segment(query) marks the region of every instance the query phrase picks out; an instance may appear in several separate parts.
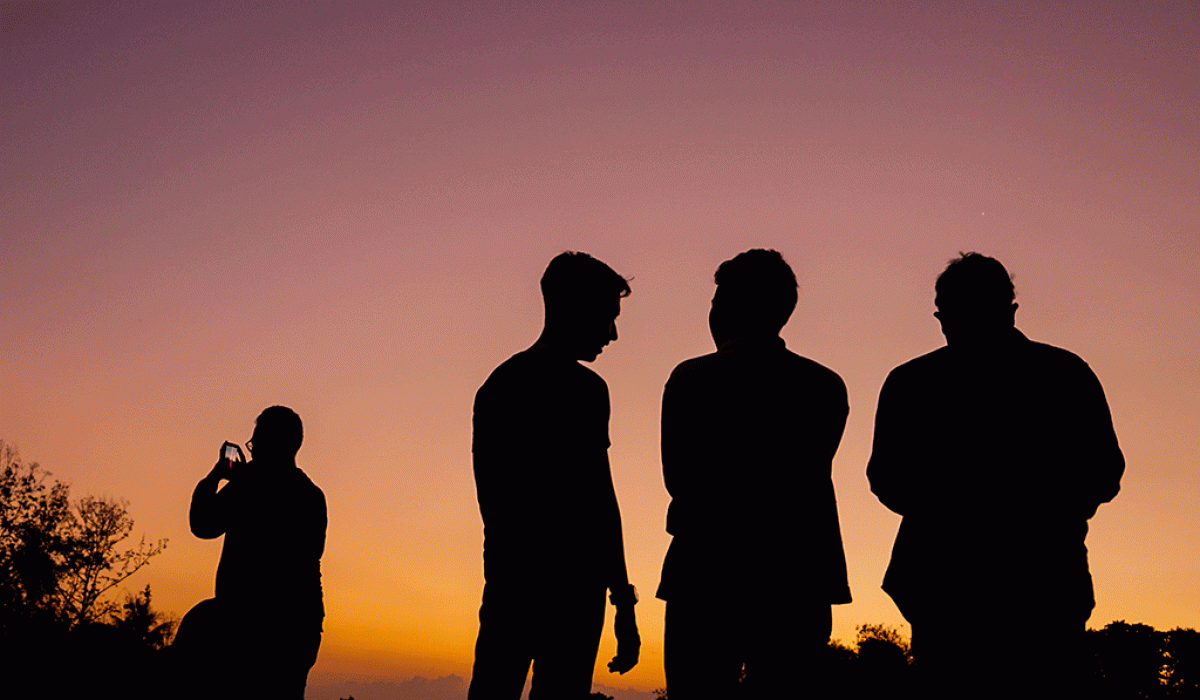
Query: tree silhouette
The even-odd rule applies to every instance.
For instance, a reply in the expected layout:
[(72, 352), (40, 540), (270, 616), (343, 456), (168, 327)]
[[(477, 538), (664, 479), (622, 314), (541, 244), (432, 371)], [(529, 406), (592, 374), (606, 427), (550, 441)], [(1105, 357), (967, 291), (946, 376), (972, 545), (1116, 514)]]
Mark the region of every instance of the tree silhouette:
[(1200, 633), (1193, 629), (1176, 628), (1166, 633), (1165, 649), (1167, 659), (1166, 664), (1167, 678), (1166, 689), (1168, 697), (1183, 697), (1200, 698)]
[(156, 650), (164, 648), (170, 644), (178, 624), (175, 619), (151, 608), (151, 590), (148, 584), (144, 590), (127, 596), (121, 613), (112, 615), (112, 625), (129, 644)]
[(64, 524), (71, 518), (67, 487), (62, 484), (45, 485), (45, 476), (36, 463), (28, 464), (22, 462), (15, 448), (0, 441), (0, 631), (6, 630), (19, 619), (39, 618), (40, 622), (57, 622), (60, 605), (56, 604), (60, 563), (69, 547)]
[(1176, 628), (1168, 632), (1160, 632), (1147, 625), (1114, 621), (1100, 630), (1088, 630), (1086, 651), (1089, 657), (1094, 695), (1105, 700), (1153, 700), (1161, 698), (1200, 698), (1200, 633), (1193, 629)]
[(121, 548), (134, 526), (124, 501), (86, 496), (72, 503), (67, 485), (55, 481), (36, 463), (23, 463), (16, 449), (0, 440), (0, 608), (0, 633), (25, 621), (40, 625), (53, 624), (73, 628), (110, 617), (119, 612), (121, 605), (109, 594), (166, 547), (165, 539), (149, 545), (144, 538), (133, 548)]
[(853, 657), (841, 652), (843, 671), (839, 674), (849, 696), (857, 698), (877, 698), (891, 695), (908, 696), (914, 685), (911, 646), (898, 630), (881, 624), (865, 624), (858, 626)]
[[(858, 627), (854, 647), (848, 646), (837, 640), (831, 640), (823, 650), (825, 678), (796, 678), (797, 695), (817, 693), (814, 697), (824, 697), (826, 690), (848, 700), (873, 700), (888, 696), (908, 697), (913, 689), (912, 657), (909, 641), (896, 629), (880, 624), (865, 624)], [(757, 698), (752, 689), (742, 685), (736, 697)], [(656, 700), (668, 700), (667, 688), (652, 690)]]
[(876, 657), (886, 660), (881, 663), (886, 663), (908, 665), (912, 660), (911, 646), (909, 641), (896, 629), (880, 624), (864, 624), (857, 627), (856, 645), (860, 659), (865, 654), (869, 657)]
[[(160, 691), (152, 654), (169, 641), (175, 624), (152, 610), (150, 588), (128, 597), (123, 605), (114, 598), (115, 588), (165, 548), (165, 539), (149, 546), (143, 539), (136, 547), (122, 548), (134, 525), (122, 501), (87, 496), (72, 502), (67, 485), (55, 481), (36, 463), (24, 463), (15, 448), (0, 440), (0, 645), (5, 671), (3, 684), (6, 697), (71, 698), (119, 695), (132, 700)], [(114, 668), (138, 669), (119, 689), (114, 687)]]
[(1090, 630), (1087, 636), (1093, 671), (1093, 680), (1101, 697), (1124, 700), (1163, 698), (1167, 676), (1164, 634), (1147, 625), (1114, 621), (1100, 630)]

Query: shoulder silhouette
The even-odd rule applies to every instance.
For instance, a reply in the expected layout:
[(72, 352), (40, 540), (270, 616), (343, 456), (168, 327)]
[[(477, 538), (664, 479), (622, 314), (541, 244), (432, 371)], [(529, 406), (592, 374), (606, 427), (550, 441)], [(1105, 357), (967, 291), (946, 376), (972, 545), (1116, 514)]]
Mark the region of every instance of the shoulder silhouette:
[(303, 430), (299, 416), (289, 408), (275, 406), (265, 409), (257, 419), (253, 435), (247, 443), (253, 459), (245, 463), (239, 446), (226, 442), (215, 466), (194, 490), (189, 515), (192, 533), (203, 539), (224, 538), (216, 579), (216, 597), (197, 604), (183, 619), (172, 651), (179, 664), (179, 676), (188, 680), (178, 692), (181, 697), (257, 697), (302, 698), (309, 670), (316, 660), (324, 615), (320, 562), (324, 550), (327, 519), (325, 495), (296, 465), (296, 454), (302, 444)]
[[(1100, 382), (1084, 362), (1071, 352), (1029, 340), (1015, 328), (1015, 293), (1009, 274), (998, 261), (971, 252), (953, 261), (937, 281), (935, 305), (948, 345), (893, 369), (882, 388), (877, 409), (874, 444), (867, 472), (872, 490), (887, 507), (903, 516), (883, 586), (913, 626), (915, 658), (926, 676), (982, 673), (1003, 656), (1004, 635), (996, 635), (995, 657), (956, 646), (954, 631), (965, 610), (985, 610), (1045, 621), (1076, 649), (1094, 601), (1084, 542), (1089, 518), (1117, 493), (1124, 465)], [(1017, 671), (1004, 667), (1005, 681), (989, 691), (1004, 696), (1034, 673), (1045, 673), (1054, 659), (1032, 656)]]
[(636, 598), (626, 572), (620, 515), (607, 456), (610, 406), (607, 385), (599, 375), (578, 363), (594, 361), (607, 344), (617, 339), (616, 324), (621, 298), (630, 294), (627, 282), (607, 265), (583, 253), (565, 253), (552, 260), (541, 282), (545, 306), (545, 327), (533, 346), (501, 363), (478, 391), (474, 407), (473, 461), (479, 506), (484, 526), (484, 593), (469, 696), (472, 700), (519, 699), (531, 664), (534, 670), (530, 698), (586, 697), (590, 693), (592, 672), (604, 620), (606, 591), (611, 591), (617, 614), (618, 653), (609, 668), (624, 673), (637, 663), (640, 645), (633, 608)]
[(672, 699), (733, 696), (740, 681), (756, 697), (782, 697), (790, 693), (799, 672), (810, 686), (819, 687), (819, 663), (831, 629), (830, 605), (851, 602), (831, 471), (848, 415), (847, 390), (838, 374), (787, 349), (779, 333), (797, 304), (797, 282), (791, 269), (776, 251), (750, 250), (720, 265), (708, 323), (718, 351), (679, 364), (664, 389), (662, 416), (662, 454), (664, 481), (671, 496), (666, 528), (673, 538), (664, 563), (658, 597), (667, 600), (665, 660), (668, 690)]

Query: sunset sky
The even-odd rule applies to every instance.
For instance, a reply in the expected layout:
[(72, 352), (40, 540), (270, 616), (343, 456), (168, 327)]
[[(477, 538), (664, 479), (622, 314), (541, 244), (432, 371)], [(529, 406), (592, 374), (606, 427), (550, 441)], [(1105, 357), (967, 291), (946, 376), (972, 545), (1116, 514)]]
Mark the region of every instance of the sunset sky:
[[(470, 466), (473, 393), (497, 364), (532, 343), (541, 329), (540, 272), (562, 250), (586, 250), (633, 280), (618, 323), (620, 338), (591, 366), (609, 382), (613, 408), (610, 452), (644, 643), (641, 665), (622, 678), (602, 668), (615, 651), (610, 618), (594, 680), (646, 690), (662, 685), (662, 602), (651, 599), (668, 541), (658, 444), (661, 388), (677, 362), (713, 350), (706, 323), (715, 266), (751, 246), (779, 249), (800, 278), (800, 304), (783, 334), (790, 348), (837, 371), (849, 385), (851, 415), (833, 470), (855, 602), (834, 609), (834, 636), (850, 642), (859, 623), (904, 624), (879, 586), (899, 520), (871, 495), (865, 476), (877, 393), (890, 368), (943, 344), (932, 306), (934, 278), (959, 250), (997, 256), (1016, 277), (1020, 330), (1084, 357), (1102, 380), (1128, 466), (1120, 496), (1097, 512), (1088, 541), (1098, 604), (1089, 624), (1124, 621), (1200, 628), (1200, 97), (1200, 4), (1179, 2), (570, 2), (4, 3), (0, 36), (0, 436), (81, 494), (126, 498), (137, 536), (171, 541), (127, 589), (152, 585), (155, 607), (180, 615), (211, 594), (221, 542), (194, 539), (186, 526), (191, 488), (211, 468), (223, 440), (245, 443), (261, 408), (284, 403), (302, 415), (307, 433), (298, 463), (326, 492), (330, 519), (323, 570), (327, 630), (313, 677), (469, 676), (482, 585), (481, 528)], [(983, 604), (968, 627), (1002, 625)]]

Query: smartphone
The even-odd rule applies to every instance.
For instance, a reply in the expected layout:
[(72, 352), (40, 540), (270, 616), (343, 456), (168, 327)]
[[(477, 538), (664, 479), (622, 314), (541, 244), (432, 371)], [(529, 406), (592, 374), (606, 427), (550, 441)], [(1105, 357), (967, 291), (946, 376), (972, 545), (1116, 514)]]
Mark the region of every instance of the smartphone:
[(223, 458), (229, 461), (231, 467), (235, 463), (240, 462), (244, 460), (240, 446), (232, 442), (226, 441), (223, 445)]

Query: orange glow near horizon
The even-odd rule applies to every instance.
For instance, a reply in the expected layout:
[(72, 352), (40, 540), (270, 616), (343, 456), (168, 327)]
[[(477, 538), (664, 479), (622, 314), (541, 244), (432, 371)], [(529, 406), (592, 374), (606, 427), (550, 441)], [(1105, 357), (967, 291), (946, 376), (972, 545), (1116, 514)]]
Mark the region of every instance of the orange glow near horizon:
[(865, 477), (877, 391), (890, 368), (943, 344), (932, 310), (933, 281), (950, 257), (971, 249), (999, 258), (1015, 276), (1023, 332), (1083, 356), (1103, 383), (1128, 465), (1122, 493), (1093, 518), (1088, 543), (1098, 602), (1091, 625), (1117, 620), (1200, 629), (1200, 430), (1200, 134), (1195, 127), (1200, 94), (1200, 10), (1191, 4), (1031, 4), (653, 3), (213, 4), (46, 5), (39, 13), (4, 9), (0, 234), (7, 265), (0, 279), (0, 436), (81, 494), (127, 498), (136, 534), (171, 542), (127, 587), (152, 586), (155, 607), (179, 615), (211, 593), (221, 542), (195, 540), (186, 527), (189, 495), (227, 440), (243, 443), (262, 407), (287, 404), (304, 418), (306, 437), (298, 463), (326, 493), (330, 519), (323, 569), (327, 616), (318, 672), (394, 678), (469, 674), (482, 586), (481, 531), (470, 464), (472, 395), (496, 364), (533, 343), (541, 327), (540, 273), (563, 250), (586, 250), (633, 280), (618, 323), (620, 336), (593, 364), (612, 393), (611, 456), (644, 646), (640, 666), (618, 678), (604, 668), (616, 649), (609, 615), (594, 681), (616, 687), (661, 688), (663, 603), (652, 598), (668, 540), (657, 440), (661, 388), (677, 362), (712, 350), (706, 323), (715, 266), (751, 246), (779, 249), (800, 278), (800, 304), (783, 334), (790, 348), (839, 372), (849, 387), (852, 413), (833, 468), (855, 603), (834, 609), (834, 636), (850, 643), (859, 624), (907, 625), (879, 586), (899, 520), (870, 494)]

